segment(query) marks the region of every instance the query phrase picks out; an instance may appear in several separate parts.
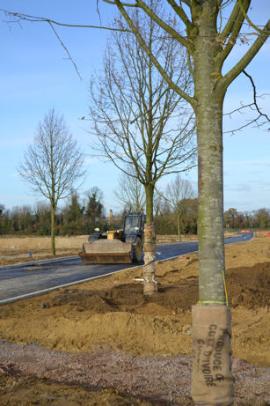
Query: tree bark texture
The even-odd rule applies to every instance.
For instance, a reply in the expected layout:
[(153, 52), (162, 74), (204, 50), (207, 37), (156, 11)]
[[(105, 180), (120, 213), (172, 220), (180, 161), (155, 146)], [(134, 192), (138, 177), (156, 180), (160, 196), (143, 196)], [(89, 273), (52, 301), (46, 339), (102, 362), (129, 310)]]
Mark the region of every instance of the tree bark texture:
[(144, 266), (143, 270), (144, 288), (144, 295), (149, 296), (157, 291), (157, 283), (155, 279), (155, 270), (156, 272), (155, 258), (156, 240), (153, 219), (153, 204), (154, 188), (151, 184), (145, 186), (146, 200), (146, 223), (144, 229)]
[(226, 303), (224, 284), (224, 272), (225, 268), (224, 257), (224, 235), (223, 212), (223, 160), (222, 153), (223, 149), (222, 140), (222, 101), (214, 99), (213, 95), (205, 95), (205, 101), (199, 104), (197, 113), (198, 135), (198, 159), (199, 181), (199, 201), (198, 224), (199, 250), (199, 301), (207, 303)]
[(198, 148), (199, 194), (199, 213), (198, 226), (200, 270), (199, 275), (199, 301), (210, 303), (220, 303), (225, 304), (224, 277), (224, 236), (223, 213), (223, 152), (222, 129), (222, 116), (224, 91), (217, 88), (217, 79), (220, 74), (220, 68), (215, 60), (220, 46), (216, 40), (216, 22), (215, 1), (209, 1), (198, 15), (200, 32), (197, 37), (194, 56), (195, 60), (195, 95), (197, 100), (196, 113)]
[[(196, 38), (194, 56), (194, 69), (195, 95), (197, 102), (195, 111), (197, 128), (198, 150), (199, 211), (198, 217), (199, 261), (199, 304), (193, 307), (193, 363), (192, 396), (196, 405), (230, 405), (232, 401), (233, 383), (231, 368), (230, 331), (230, 312), (227, 305), (225, 282), (223, 203), (223, 156), (222, 119), (223, 103), (225, 91), (217, 87), (218, 79), (221, 75), (221, 68), (218, 64), (217, 57), (221, 45), (217, 42), (216, 21), (216, 1), (207, 1), (198, 10), (198, 20), (199, 34)], [(216, 353), (219, 358), (220, 364), (220, 370), (214, 371), (213, 365)], [(203, 322), (203, 326), (199, 323), (199, 319)]]

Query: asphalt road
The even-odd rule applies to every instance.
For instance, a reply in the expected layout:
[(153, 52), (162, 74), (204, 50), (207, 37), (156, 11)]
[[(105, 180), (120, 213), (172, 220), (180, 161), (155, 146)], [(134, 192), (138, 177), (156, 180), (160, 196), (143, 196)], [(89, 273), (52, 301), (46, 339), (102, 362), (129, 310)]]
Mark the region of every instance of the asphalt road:
[[(125, 264), (107, 265), (85, 265), (81, 264), (80, 258), (76, 256), (72, 257), (50, 260), (45, 260), (16, 265), (0, 267), (0, 304), (14, 301), (24, 297), (28, 297), (43, 293), (48, 290), (52, 290), (62, 286), (66, 286), (88, 280), (101, 277), (133, 266)], [(166, 244), (157, 246), (157, 260), (162, 260), (181, 255), (193, 252), (198, 250), (198, 242), (181, 242), (183, 243)], [(246, 241), (252, 238), (252, 234), (238, 236), (225, 239), (225, 244)]]

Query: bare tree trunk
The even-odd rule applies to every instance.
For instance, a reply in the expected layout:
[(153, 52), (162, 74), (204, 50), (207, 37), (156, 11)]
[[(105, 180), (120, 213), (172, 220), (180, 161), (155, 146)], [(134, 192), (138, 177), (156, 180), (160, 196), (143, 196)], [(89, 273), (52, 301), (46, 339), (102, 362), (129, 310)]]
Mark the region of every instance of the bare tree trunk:
[(197, 113), (198, 120), (197, 124), (198, 138), (199, 192), (198, 228), (200, 269), (199, 276), (199, 297), (201, 302), (214, 303), (226, 303), (225, 299), (224, 280), (224, 235), (223, 212), (223, 167), (222, 118), (222, 99), (214, 100), (209, 100), (212, 95), (209, 94), (207, 109), (204, 102), (200, 103)]
[(153, 207), (154, 185), (150, 184), (145, 185), (146, 203), (146, 222), (144, 230), (144, 266), (143, 270), (144, 288), (144, 294), (149, 296), (157, 291), (157, 283), (155, 280), (155, 259), (156, 239), (153, 218)]
[(178, 241), (182, 240), (181, 239), (181, 234), (180, 219), (180, 214), (181, 213), (177, 212), (177, 227), (178, 237)]
[(194, 356), (192, 390), (193, 398), (199, 405), (202, 399), (207, 400), (207, 405), (216, 405), (218, 400), (218, 405), (230, 405), (233, 398), (233, 383), (231, 367), (231, 324), (230, 313), (227, 303), (225, 283), (224, 244), (223, 203), (222, 124), (222, 98), (216, 100), (212, 95), (212, 100), (202, 101), (197, 110), (198, 125), (199, 185), (199, 211), (198, 226), (199, 248), (199, 303), (193, 307), (193, 344)]
[(53, 256), (57, 255), (56, 254), (55, 234), (55, 214), (56, 210), (54, 204), (51, 204), (51, 251)]
[(219, 44), (211, 39), (216, 37), (216, 22), (215, 8), (209, 3), (199, 15), (200, 34), (197, 39), (195, 58), (195, 91), (198, 102), (196, 110), (198, 145), (199, 191), (198, 235), (199, 239), (199, 303), (192, 308), (193, 328), (193, 354), (192, 395), (196, 405), (230, 405), (233, 400), (233, 382), (231, 368), (231, 327), (230, 312), (227, 305), (225, 282), (224, 240), (223, 207), (223, 153), (222, 130), (222, 114), (224, 91), (216, 89), (216, 77), (220, 74), (218, 65), (215, 59)]

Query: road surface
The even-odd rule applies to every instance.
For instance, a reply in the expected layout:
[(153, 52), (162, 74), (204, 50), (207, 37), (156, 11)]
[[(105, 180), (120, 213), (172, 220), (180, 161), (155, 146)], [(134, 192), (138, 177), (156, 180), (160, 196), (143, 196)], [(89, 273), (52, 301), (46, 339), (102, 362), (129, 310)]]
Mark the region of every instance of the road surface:
[[(9, 266), (4, 266), (0, 267), (0, 304), (14, 301), (23, 298), (45, 293), (46, 291), (100, 277), (131, 267), (132, 265), (123, 264), (105, 265), (85, 265), (81, 264), (80, 258), (76, 256), (72, 257), (58, 259), (37, 261), (34, 262)], [(198, 244), (195, 240), (194, 242), (187, 242), (157, 245), (157, 260), (163, 260), (193, 252), (198, 250)], [(225, 239), (225, 243), (234, 243), (248, 240), (252, 238), (252, 233)]]

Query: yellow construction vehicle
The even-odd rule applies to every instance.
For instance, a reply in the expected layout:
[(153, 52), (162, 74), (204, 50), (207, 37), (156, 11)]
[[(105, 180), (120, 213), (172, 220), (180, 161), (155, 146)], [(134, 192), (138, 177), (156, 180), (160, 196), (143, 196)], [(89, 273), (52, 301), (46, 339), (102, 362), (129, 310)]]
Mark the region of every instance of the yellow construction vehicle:
[(82, 250), (79, 254), (83, 263), (88, 264), (103, 264), (126, 263), (140, 263), (143, 259), (143, 234), (145, 219), (145, 215), (141, 213), (130, 213), (125, 216), (122, 230), (115, 230), (107, 231), (105, 236), (96, 230), (94, 234), (90, 235), (88, 242), (83, 244)]

